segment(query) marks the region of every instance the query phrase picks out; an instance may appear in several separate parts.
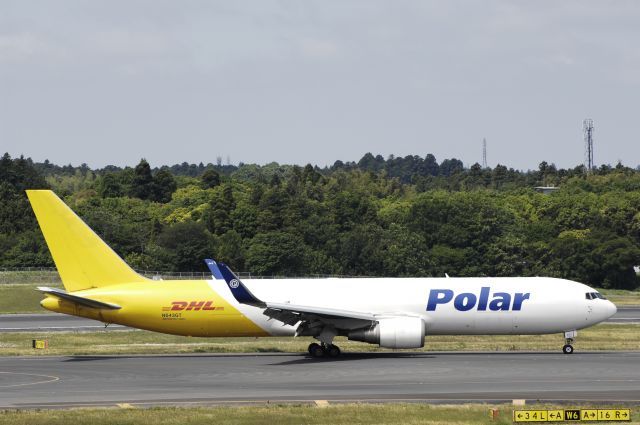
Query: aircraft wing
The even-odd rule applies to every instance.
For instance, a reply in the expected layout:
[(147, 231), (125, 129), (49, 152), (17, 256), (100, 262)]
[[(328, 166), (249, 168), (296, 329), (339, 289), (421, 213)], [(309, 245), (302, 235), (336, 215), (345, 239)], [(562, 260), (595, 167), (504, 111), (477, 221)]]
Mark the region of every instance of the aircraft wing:
[(45, 287), (38, 287), (37, 289), (45, 294), (54, 296), (58, 298), (62, 299), (87, 307), (99, 309), (106, 309), (115, 310), (122, 308), (118, 305), (99, 301), (88, 298), (70, 294), (63, 290), (55, 288)]
[(264, 309), (263, 313), (267, 316), (292, 326), (300, 322), (310, 322), (319, 321), (329, 324), (333, 324), (337, 327), (358, 328), (370, 325), (378, 320), (372, 313), (352, 311), (311, 306), (304, 306), (287, 303), (267, 302), (261, 300), (254, 296), (250, 291), (230, 269), (223, 263), (218, 263), (207, 258), (206, 262), (214, 277), (222, 277), (226, 282), (234, 297), (239, 303), (250, 305)]
[(369, 313), (353, 312), (353, 311), (315, 307), (295, 305), (287, 303), (275, 303), (267, 302), (266, 305), (267, 309), (282, 311), (288, 311), (301, 314), (307, 314), (327, 317), (330, 318), (344, 318), (371, 321), (375, 321), (376, 319), (374, 315)]

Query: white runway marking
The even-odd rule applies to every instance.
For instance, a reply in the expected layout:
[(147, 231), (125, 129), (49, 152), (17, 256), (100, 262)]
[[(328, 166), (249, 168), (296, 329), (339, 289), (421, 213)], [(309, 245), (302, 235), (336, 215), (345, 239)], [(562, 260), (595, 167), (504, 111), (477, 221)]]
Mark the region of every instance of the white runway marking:
[(6, 372), (0, 371), (0, 374), (13, 375), (29, 376), (43, 378), (48, 378), (48, 379), (40, 381), (24, 383), (16, 384), (4, 385), (0, 385), (0, 388), (6, 388), (26, 386), (33, 385), (41, 384), (58, 381), (60, 378), (56, 376), (45, 375), (25, 373), (13, 372)]

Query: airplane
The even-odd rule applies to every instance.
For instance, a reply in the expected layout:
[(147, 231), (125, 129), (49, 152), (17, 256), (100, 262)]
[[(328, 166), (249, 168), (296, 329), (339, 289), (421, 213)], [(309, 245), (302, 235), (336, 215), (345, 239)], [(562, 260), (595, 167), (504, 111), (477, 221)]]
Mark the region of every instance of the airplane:
[(206, 280), (152, 280), (139, 275), (123, 260), (60, 199), (51, 190), (28, 190), (27, 194), (65, 289), (44, 287), (37, 288), (47, 296), (40, 303), (47, 310), (156, 332), (197, 337), (235, 337), (310, 336), (319, 341), (309, 344), (308, 351), (312, 357), (338, 357), (342, 351), (333, 342), (337, 336), (393, 349), (415, 349), (424, 347), (426, 335), (523, 335), (564, 333), (563, 353), (574, 353), (573, 345), (578, 330), (600, 323), (616, 313), (616, 306), (596, 290), (584, 284), (564, 279), (541, 277), (457, 278), (381, 278), (246, 279), (242, 281), (226, 264), (206, 259), (213, 278)]

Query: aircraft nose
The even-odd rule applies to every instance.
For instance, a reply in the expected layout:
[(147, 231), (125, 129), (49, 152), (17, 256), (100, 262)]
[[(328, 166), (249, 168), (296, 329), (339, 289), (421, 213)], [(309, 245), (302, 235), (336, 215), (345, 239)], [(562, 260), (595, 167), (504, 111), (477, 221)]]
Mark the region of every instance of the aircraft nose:
[(607, 314), (608, 314), (607, 318), (609, 318), (616, 314), (617, 313), (617, 309), (616, 305), (611, 302), (612, 301), (607, 301)]

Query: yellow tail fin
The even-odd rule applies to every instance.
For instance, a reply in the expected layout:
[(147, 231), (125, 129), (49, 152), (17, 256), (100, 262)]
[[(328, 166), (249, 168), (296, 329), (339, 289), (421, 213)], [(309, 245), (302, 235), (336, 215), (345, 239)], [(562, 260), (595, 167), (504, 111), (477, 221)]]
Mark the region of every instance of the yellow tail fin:
[(27, 190), (28, 197), (66, 290), (70, 292), (122, 283), (144, 282), (148, 280), (135, 272), (56, 195), (51, 190)]

